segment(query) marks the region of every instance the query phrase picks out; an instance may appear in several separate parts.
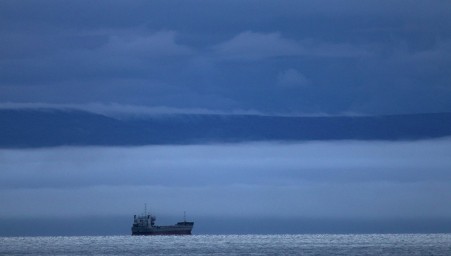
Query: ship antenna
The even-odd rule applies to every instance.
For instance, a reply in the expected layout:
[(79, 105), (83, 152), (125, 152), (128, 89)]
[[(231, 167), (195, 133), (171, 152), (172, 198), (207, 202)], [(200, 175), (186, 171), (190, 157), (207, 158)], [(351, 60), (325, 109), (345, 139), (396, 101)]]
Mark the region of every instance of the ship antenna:
[(147, 204), (145, 203), (144, 215), (147, 215)]
[(186, 211), (184, 211), (184, 222), (186, 222)]

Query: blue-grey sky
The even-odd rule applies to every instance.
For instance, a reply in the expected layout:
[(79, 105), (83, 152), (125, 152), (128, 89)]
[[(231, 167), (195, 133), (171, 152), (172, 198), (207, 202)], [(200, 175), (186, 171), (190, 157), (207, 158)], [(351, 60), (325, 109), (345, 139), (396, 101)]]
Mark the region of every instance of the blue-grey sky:
[[(451, 1), (326, 0), (322, 1), (250, 0), (209, 1), (205, 0), (101, 1), (12, 1), (0, 1), (0, 108), (69, 107), (104, 113), (237, 113), (293, 115), (382, 114), (440, 112), (451, 112)], [(175, 146), (111, 147), (63, 147), (32, 149), (0, 149), (0, 227), (11, 218), (79, 218), (97, 216), (134, 216), (147, 202), (157, 216), (182, 216), (184, 209), (199, 224), (208, 217), (318, 218), (366, 218), (437, 219), (451, 217), (450, 137), (433, 140), (407, 141), (349, 141), (223, 144)], [(422, 231), (434, 230), (426, 223)], [(126, 234), (130, 229), (127, 224), (121, 233)]]
[(451, 111), (451, 15), (451, 3), (447, 1), (353, 1), (254, 1), (209, 1), (195, 0), (173, 1), (44, 1), (1, 1), (0, 9), (0, 103), (97, 104), (171, 108), (187, 110), (240, 111), (287, 114), (396, 113), (437, 112)]

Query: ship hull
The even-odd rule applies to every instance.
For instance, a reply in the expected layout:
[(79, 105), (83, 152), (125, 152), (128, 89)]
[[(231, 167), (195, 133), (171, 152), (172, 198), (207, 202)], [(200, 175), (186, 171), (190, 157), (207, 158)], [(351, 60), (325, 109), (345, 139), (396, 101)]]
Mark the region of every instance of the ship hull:
[(193, 227), (193, 223), (189, 222), (183, 223), (185, 222), (181, 222), (181, 223), (171, 226), (159, 226), (143, 227), (137, 226), (132, 227), (132, 235), (141, 236), (163, 235), (191, 235), (191, 232)]
[(132, 232), (132, 235), (135, 236), (150, 236), (167, 235), (191, 235), (191, 231), (190, 230), (188, 231), (160, 231), (149, 230), (145, 231), (142, 231)]

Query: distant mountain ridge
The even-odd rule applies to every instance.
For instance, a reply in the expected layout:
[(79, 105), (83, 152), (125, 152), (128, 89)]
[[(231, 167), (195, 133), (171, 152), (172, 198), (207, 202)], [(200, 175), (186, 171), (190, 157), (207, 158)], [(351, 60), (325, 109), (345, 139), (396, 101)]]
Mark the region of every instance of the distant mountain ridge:
[(75, 110), (33, 109), (0, 109), (0, 148), (25, 148), (67, 146), (86, 146), (90, 145), (109, 146), (123, 146), (184, 144), (227, 143), (266, 141), (358, 140), (414, 140), (435, 138), (451, 136), (451, 113), (434, 113), (378, 116), (349, 116), (301, 117), (246, 115), (194, 114), (161, 114), (138, 119), (123, 120), (85, 111)]

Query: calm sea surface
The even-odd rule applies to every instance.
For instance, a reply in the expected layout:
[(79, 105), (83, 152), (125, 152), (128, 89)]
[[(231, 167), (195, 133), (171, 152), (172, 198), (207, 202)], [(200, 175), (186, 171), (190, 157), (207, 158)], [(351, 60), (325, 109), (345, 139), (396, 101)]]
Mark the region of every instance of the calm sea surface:
[(0, 237), (0, 255), (345, 255), (349, 256), (356, 255), (451, 255), (451, 234), (415, 234), (387, 235), (376, 234), (372, 235), (208, 235), (143, 237), (119, 236), (41, 237)]

